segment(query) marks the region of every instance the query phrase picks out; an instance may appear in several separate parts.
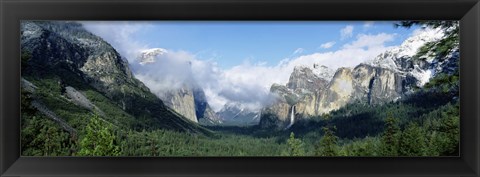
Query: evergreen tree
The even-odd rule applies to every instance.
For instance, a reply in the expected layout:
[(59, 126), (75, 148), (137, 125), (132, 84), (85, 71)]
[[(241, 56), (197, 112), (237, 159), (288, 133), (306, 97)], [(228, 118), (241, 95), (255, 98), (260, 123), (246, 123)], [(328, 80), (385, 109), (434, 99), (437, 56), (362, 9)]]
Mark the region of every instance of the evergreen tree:
[(410, 28), (411, 26), (418, 25), (424, 25), (429, 26), (434, 28), (438, 27), (447, 28), (458, 25), (458, 21), (434, 21), (428, 20), (430, 21), (401, 21), (394, 24), (395, 27), (401, 27)]
[[(337, 156), (339, 153), (339, 148), (337, 144), (338, 140), (338, 137), (334, 135), (334, 132), (328, 128), (326, 127), (322, 127), (322, 129), (324, 132), (324, 136), (321, 138), (319, 143), (316, 149), (316, 153), (314, 153), (318, 156)], [(335, 128), (336, 127), (332, 128), (335, 129)]]
[(39, 117), (33, 116), (26, 119), (22, 119), (22, 130), (21, 134), (22, 140), (22, 155), (31, 156), (66, 156), (71, 155), (70, 147), (74, 146), (74, 142), (70, 141), (69, 135), (63, 130), (54, 122), (44, 117)]
[(441, 121), (441, 125), (438, 129), (445, 135), (446, 139), (446, 144), (444, 150), (444, 152), (442, 152), (442, 155), (459, 155), (459, 143), (460, 133), (459, 120), (460, 122), (459, 115), (459, 106), (457, 102), (457, 105), (452, 107), (448, 110), (442, 114), (443, 119)]
[(426, 141), (426, 145), (425, 156), (438, 156), (442, 155), (439, 153), (443, 150), (442, 145), (445, 144), (445, 138), (444, 138), (436, 131), (432, 131), (434, 132), (429, 133)]
[(387, 119), (385, 121), (385, 129), (383, 133), (381, 138), (382, 142), (382, 155), (389, 156), (397, 156), (398, 154), (398, 148), (400, 131), (397, 121), (393, 116), (391, 112), (389, 112), (388, 115)]
[(400, 156), (424, 156), (426, 153), (426, 140), (425, 138), (426, 132), (420, 127), (415, 123), (410, 123), (406, 128), (401, 135), (400, 141), (399, 144), (399, 151), (398, 151)]
[(305, 155), (304, 146), (303, 148), (303, 143), (300, 139), (296, 139), (295, 136), (296, 135), (292, 132), (291, 131), (290, 138), (287, 140), (288, 150), (287, 154), (290, 156), (301, 156)]
[(350, 146), (350, 152), (347, 153), (347, 155), (354, 156), (378, 156), (379, 154), (379, 148), (380, 140), (376, 137), (366, 137), (366, 138), (359, 140), (354, 141)]
[(114, 133), (111, 128), (110, 124), (100, 122), (103, 121), (97, 116), (99, 115), (94, 115), (90, 120), (87, 126), (86, 125), (84, 136), (80, 143), (81, 148), (79, 154), (85, 156), (116, 156), (120, 155), (120, 148), (118, 144), (117, 146), (117, 141)]

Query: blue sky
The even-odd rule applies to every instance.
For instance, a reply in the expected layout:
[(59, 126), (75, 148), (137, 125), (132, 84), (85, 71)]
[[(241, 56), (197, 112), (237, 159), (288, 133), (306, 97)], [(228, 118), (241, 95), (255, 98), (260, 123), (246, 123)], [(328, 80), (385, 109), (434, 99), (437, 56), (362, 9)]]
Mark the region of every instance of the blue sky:
[[(321, 22), (309, 22), (305, 21), (295, 22), (274, 22), (258, 21), (254, 22), (198, 21), (131, 21), (81, 22), (87, 30), (101, 37), (112, 45), (120, 54), (128, 59), (135, 76), (148, 86), (154, 93), (159, 94), (169, 89), (174, 89), (171, 83), (182, 83), (193, 80), (204, 90), (209, 103), (216, 112), (226, 104), (231, 103), (246, 105), (247, 108), (258, 109), (267, 104), (270, 97), (269, 90), (272, 84), (286, 84), (295, 66), (303, 66), (311, 67), (315, 64), (325, 65), (334, 71), (341, 67), (354, 67), (363, 62), (373, 59), (380, 54), (399, 45), (408, 38), (422, 31), (419, 27), (405, 28), (395, 28), (392, 22), (367, 22), (363, 21)], [(136, 58), (144, 49), (161, 48), (165, 49), (169, 52), (158, 59), (153, 63), (146, 65), (139, 65)], [(175, 64), (171, 63), (191, 63), (191, 65)], [(195, 73), (190, 75), (185, 73)]]
[[(151, 48), (159, 47), (171, 50), (180, 50), (187, 51), (196, 55), (199, 59), (216, 61), (220, 67), (227, 69), (247, 61), (253, 63), (264, 62), (268, 65), (276, 65), (280, 60), (297, 56), (319, 52), (336, 51), (344, 45), (353, 41), (358, 34), (376, 34), (380, 33), (397, 34), (393, 40), (383, 43), (387, 46), (394, 45), (398, 45), (409, 36), (414, 29), (396, 28), (393, 26), (393, 22), (365, 22), (361, 21), (351, 22), (347, 21), (343, 22), (264, 22), (260, 21), (254, 22), (229, 22), (177, 21), (163, 21), (161, 22), (143, 22), (143, 26), (136, 33), (132, 33), (130, 37), (138, 42)], [(340, 31), (348, 26), (353, 27), (351, 35), (342, 38)], [(329, 48), (322, 48), (321, 45), (329, 42), (334, 45)]]

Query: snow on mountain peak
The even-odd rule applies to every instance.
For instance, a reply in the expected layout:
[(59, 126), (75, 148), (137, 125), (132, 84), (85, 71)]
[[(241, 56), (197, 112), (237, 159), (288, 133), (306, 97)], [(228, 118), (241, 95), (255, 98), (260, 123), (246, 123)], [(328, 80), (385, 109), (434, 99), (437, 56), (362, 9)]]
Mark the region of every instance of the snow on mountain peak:
[(444, 31), (440, 28), (434, 28), (436, 29), (428, 28), (420, 29), (416, 30), (412, 36), (408, 38), (399, 46), (393, 48), (379, 55), (372, 60), (369, 60), (363, 63), (375, 66), (396, 70), (397, 68), (395, 60), (402, 58), (408, 58), (413, 57), (422, 46), (429, 42), (435, 41), (441, 39), (444, 35)]
[(226, 110), (230, 110), (234, 109), (235, 110), (239, 110), (243, 109), (244, 106), (242, 104), (235, 102), (228, 102), (228, 104), (227, 102), (221, 110), (222, 111)]
[(417, 53), (418, 49), (427, 43), (441, 39), (445, 35), (442, 29), (440, 28), (431, 29), (433, 28), (426, 28), (424, 29), (420, 29), (414, 32), (414, 35), (410, 37), (402, 43), (399, 49), (399, 56), (413, 56)]
[(332, 79), (335, 73), (335, 71), (331, 69), (326, 66), (315, 63), (313, 66), (300, 65), (294, 67), (294, 71), (299, 72), (303, 72), (302, 70), (305, 68), (307, 68), (311, 70), (315, 76), (326, 80), (329, 81)]
[[(384, 68), (403, 73), (405, 72), (401, 65), (403, 60), (411, 60), (412, 57), (415, 56), (419, 49), (423, 46), (429, 42), (437, 41), (441, 39), (445, 34), (441, 28), (427, 28), (415, 30), (412, 36), (408, 38), (400, 45), (392, 48), (378, 55), (378, 56), (371, 60), (364, 62), (365, 64), (377, 67)], [(418, 80), (418, 86), (422, 86), (433, 76), (434, 72), (430, 70), (425, 70), (420, 68), (416, 64), (413, 69), (409, 73)]]
[(164, 55), (169, 52), (165, 49), (161, 48), (150, 48), (152, 49), (147, 49), (142, 51), (137, 59), (141, 65), (147, 64), (149, 63), (153, 63), (156, 61), (156, 57), (162, 55)]
[(327, 67), (327, 66), (316, 64), (314, 64), (312, 69), (313, 73), (319, 77), (324, 79), (328, 81), (330, 81), (333, 77), (335, 73), (335, 71), (330, 68)]

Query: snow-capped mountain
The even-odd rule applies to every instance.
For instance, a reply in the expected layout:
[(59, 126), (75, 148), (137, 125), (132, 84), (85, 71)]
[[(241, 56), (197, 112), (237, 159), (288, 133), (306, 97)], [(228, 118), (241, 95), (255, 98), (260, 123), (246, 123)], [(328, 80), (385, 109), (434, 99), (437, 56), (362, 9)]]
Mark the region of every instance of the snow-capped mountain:
[(290, 89), (295, 92), (299, 94), (306, 93), (304, 92), (310, 93), (316, 91), (320, 87), (324, 87), (333, 76), (332, 72), (326, 67), (321, 67), (317, 66), (315, 69), (315, 66), (311, 67), (307, 66), (296, 66), (290, 76), (289, 80), (287, 84), (288, 89)]
[(429, 67), (433, 61), (434, 63), (434, 57), (427, 56), (426, 60), (418, 61), (412, 61), (414, 57), (417, 53), (421, 47), (430, 42), (438, 41), (438, 40), (443, 38), (445, 35), (441, 28), (432, 29), (428, 28), (423, 30), (418, 31), (416, 35), (410, 37), (406, 40), (399, 46), (391, 49), (379, 55), (375, 58), (371, 60), (364, 62), (364, 64), (382, 68), (389, 69), (396, 72), (412, 76), (417, 79), (416, 86), (422, 86), (429, 81), (430, 78), (433, 77), (436, 71), (433, 67)]
[(260, 111), (255, 111), (251, 110), (240, 104), (236, 103), (228, 103), (224, 105), (224, 107), (216, 114), (222, 119), (222, 123), (228, 125), (226, 124), (233, 125), (250, 125), (257, 124), (260, 118)]
[(329, 68), (326, 66), (318, 64), (314, 64), (313, 67), (312, 69), (311, 67), (312, 72), (318, 77), (324, 79), (328, 81), (332, 79), (335, 73), (335, 71), (333, 69)]
[(152, 49), (148, 49), (141, 51), (141, 52), (137, 59), (139, 63), (139, 64), (144, 65), (150, 63), (154, 63), (158, 57), (164, 55), (168, 53), (169, 52), (165, 49), (161, 48), (150, 48)]

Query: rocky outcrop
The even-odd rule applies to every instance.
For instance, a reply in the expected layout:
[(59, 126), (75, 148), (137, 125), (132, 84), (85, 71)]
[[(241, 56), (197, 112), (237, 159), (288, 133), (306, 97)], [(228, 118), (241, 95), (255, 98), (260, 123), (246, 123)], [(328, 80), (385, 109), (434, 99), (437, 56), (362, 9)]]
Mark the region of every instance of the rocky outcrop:
[(93, 111), (95, 107), (95, 105), (81, 93), (74, 88), (70, 86), (66, 86), (68, 87), (65, 87), (65, 96), (70, 99), (73, 103), (89, 110)]
[[(312, 116), (317, 114), (318, 108), (319, 95), (323, 93), (328, 85), (328, 81), (324, 78), (329, 78), (330, 76), (321, 75), (324, 77), (321, 77), (312, 71), (316, 68), (311, 68), (303, 66), (297, 66), (292, 73), (287, 84), (286, 85), (272, 84), (270, 92), (277, 97), (273, 104), (263, 109), (263, 114), (270, 114), (276, 116), (279, 120), (284, 121), (289, 120), (290, 113), (289, 112), (292, 106), (295, 106), (295, 114), (299, 114), (298, 118)], [(322, 70), (326, 70), (324, 65)]]
[(325, 113), (330, 111), (334, 109), (337, 109), (346, 104), (350, 101), (355, 92), (354, 87), (354, 81), (352, 75), (352, 70), (348, 68), (339, 68), (333, 78), (325, 92), (321, 96), (318, 102), (318, 110), (317, 108), (318, 113)]
[(200, 117), (199, 120), (199, 124), (204, 125), (220, 125), (224, 123), (224, 122), (221, 118), (221, 117), (216, 114), (214, 110), (209, 107), (207, 107), (204, 112), (203, 117)]
[(325, 88), (328, 83), (328, 81), (315, 75), (311, 69), (307, 67), (298, 66), (294, 68), (294, 70), (290, 76), (288, 83), (286, 85), (287, 87), (295, 92), (300, 93), (309, 92), (313, 92), (319, 89), (324, 88)]
[(328, 88), (319, 101), (319, 105), (317, 114), (320, 115), (340, 108), (351, 102), (360, 102), (370, 104), (381, 104), (387, 102), (396, 100), (409, 91), (416, 82), (415, 78), (408, 75), (404, 75), (388, 69), (361, 64), (356, 67), (352, 70), (347, 68), (340, 68), (330, 83)]

